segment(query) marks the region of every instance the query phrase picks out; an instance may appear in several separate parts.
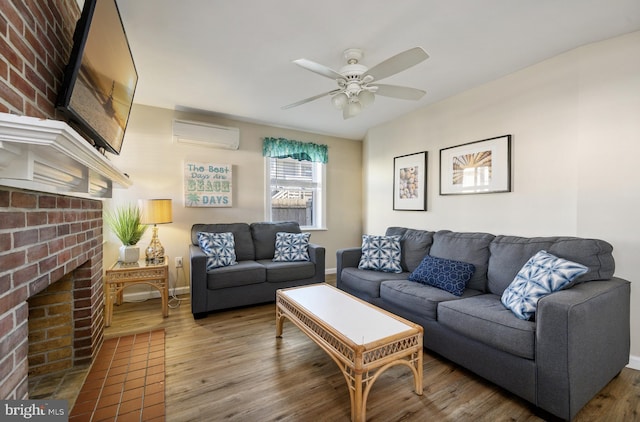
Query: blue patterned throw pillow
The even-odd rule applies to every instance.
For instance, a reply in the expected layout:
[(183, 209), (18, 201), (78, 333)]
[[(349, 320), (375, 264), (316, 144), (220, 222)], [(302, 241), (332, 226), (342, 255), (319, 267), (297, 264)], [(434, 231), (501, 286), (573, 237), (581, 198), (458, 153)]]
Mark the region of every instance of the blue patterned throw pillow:
[(574, 279), (588, 271), (586, 266), (559, 258), (545, 251), (541, 250), (528, 260), (518, 273), (515, 278), (503, 293), (500, 301), (519, 318), (525, 320), (530, 319), (536, 312), (538, 301), (543, 297), (553, 292), (560, 290), (570, 284)]
[(198, 232), (197, 237), (201, 248), (208, 257), (206, 267), (207, 271), (220, 267), (223, 267), (237, 264), (235, 250), (234, 235), (230, 232), (218, 233)]
[(401, 263), (401, 255), (400, 236), (388, 236), (362, 235), (362, 252), (358, 267), (360, 269), (365, 269), (385, 272), (396, 273), (402, 272)]
[(410, 274), (408, 280), (418, 282), (444, 290), (457, 296), (462, 296), (468, 282), (475, 272), (475, 266), (469, 263), (426, 255), (416, 269)]
[(276, 234), (275, 249), (273, 261), (280, 262), (305, 261), (309, 261), (308, 244), (309, 246), (310, 233), (299, 233), (277, 232)]

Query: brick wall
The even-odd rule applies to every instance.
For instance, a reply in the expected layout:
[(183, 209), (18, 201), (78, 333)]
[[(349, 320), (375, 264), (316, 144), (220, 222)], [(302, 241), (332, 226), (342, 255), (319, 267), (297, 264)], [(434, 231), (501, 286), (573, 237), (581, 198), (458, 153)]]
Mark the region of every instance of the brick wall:
[(43, 374), (48, 374), (72, 368), (73, 360), (73, 273), (69, 273), (46, 289), (28, 299), (28, 336), (29, 340), (28, 357), (28, 371), (29, 377), (36, 377)]
[(103, 314), (104, 299), (102, 278), (103, 236), (102, 202), (95, 200), (76, 198), (0, 187), (0, 399), (23, 399), (28, 397), (28, 305), (27, 300), (67, 276), (73, 285), (72, 313), (73, 358), (74, 364), (91, 363), (102, 342), (104, 325)]
[(57, 95), (63, 77), (63, 73), (71, 51), (73, 34), (80, 11), (75, 0), (0, 0), (0, 112), (44, 118), (61, 119), (54, 108)]
[[(101, 343), (103, 326), (102, 313), (102, 204), (98, 201), (75, 199), (62, 196), (30, 192), (0, 187), (0, 399), (27, 399), (27, 330), (28, 306), (26, 300), (69, 273), (73, 283), (73, 329), (74, 361), (89, 362)], [(72, 47), (73, 34), (80, 11), (75, 0), (0, 0), (0, 112), (44, 118), (61, 119), (54, 107)]]

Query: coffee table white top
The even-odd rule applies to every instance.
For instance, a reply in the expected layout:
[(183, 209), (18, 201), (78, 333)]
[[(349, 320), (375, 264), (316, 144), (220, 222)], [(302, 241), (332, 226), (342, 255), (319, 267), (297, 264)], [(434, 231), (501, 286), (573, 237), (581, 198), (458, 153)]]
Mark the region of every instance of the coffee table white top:
[(283, 292), (288, 297), (296, 302), (308, 311), (312, 313), (356, 344), (362, 345), (404, 332), (414, 327), (412, 327), (392, 317), (372, 306), (356, 300), (349, 295), (328, 285), (319, 284), (290, 289)]

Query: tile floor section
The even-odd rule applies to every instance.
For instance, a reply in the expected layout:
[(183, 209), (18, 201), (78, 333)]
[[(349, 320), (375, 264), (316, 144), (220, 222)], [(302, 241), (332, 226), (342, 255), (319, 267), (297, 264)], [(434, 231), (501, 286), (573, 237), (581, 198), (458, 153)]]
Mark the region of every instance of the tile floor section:
[(105, 340), (78, 396), (69, 418), (69, 422), (79, 422), (116, 421), (120, 422), (137, 421), (152, 421), (156, 422), (165, 421), (165, 330), (149, 332)]

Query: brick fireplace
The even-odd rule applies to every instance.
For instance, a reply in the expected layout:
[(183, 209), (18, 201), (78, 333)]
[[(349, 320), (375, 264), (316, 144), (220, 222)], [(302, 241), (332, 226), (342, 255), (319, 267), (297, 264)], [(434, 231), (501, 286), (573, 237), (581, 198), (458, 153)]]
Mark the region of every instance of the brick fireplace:
[(71, 363), (76, 364), (90, 363), (102, 343), (103, 321), (102, 255), (102, 204), (99, 200), (83, 199), (0, 187), (0, 281), (3, 293), (0, 297), (1, 356), (4, 357), (0, 374), (0, 398), (27, 398), (28, 307), (27, 300), (64, 278), (71, 284)]
[(75, 364), (90, 363), (102, 343), (103, 327), (102, 248), (102, 204), (100, 200), (85, 199), (0, 187), (0, 316), (0, 399), (24, 399), (28, 397), (28, 308), (27, 300), (64, 278), (72, 284), (71, 361)]
[[(46, 369), (55, 371), (71, 365), (90, 363), (100, 347), (103, 337), (103, 240), (102, 199), (111, 197), (113, 184), (126, 187), (132, 183), (62, 120), (54, 106), (64, 70), (71, 50), (73, 33), (80, 11), (76, 0), (3, 0), (0, 12), (0, 400), (28, 398), (28, 373), (39, 374)], [(45, 321), (35, 320), (31, 326), (45, 329), (28, 334), (29, 307), (33, 316), (45, 312)], [(61, 304), (50, 304), (61, 287), (69, 290)], [(28, 363), (28, 336), (38, 340), (31, 348), (36, 352)], [(60, 323), (57, 314), (68, 309), (67, 322)], [(53, 352), (45, 354), (37, 353), (46, 346), (53, 346)], [(68, 342), (72, 348), (63, 351), (58, 346)]]

